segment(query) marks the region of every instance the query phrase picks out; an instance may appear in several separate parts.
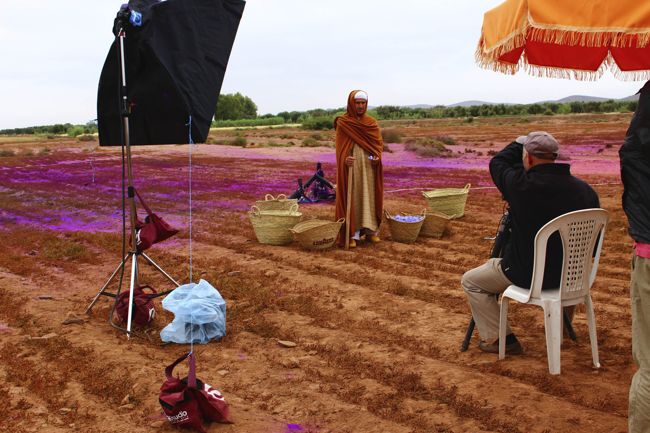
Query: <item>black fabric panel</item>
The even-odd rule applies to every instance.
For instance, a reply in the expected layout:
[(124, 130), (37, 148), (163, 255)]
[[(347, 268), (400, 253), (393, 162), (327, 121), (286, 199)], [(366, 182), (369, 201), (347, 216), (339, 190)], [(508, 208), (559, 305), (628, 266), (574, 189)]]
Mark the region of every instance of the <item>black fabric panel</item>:
[[(132, 0), (129, 4), (130, 9), (143, 13), (143, 26), (138, 28), (127, 25), (125, 44), (125, 57), (127, 89), (131, 110), (129, 121), (131, 144), (176, 144), (189, 142), (188, 119), (192, 115), (192, 141), (205, 142), (215, 110), (228, 61), (245, 4), (243, 0), (171, 0), (160, 2), (153, 0)], [(117, 40), (110, 49), (100, 79), (98, 94), (98, 120), (100, 145), (120, 145), (122, 140), (119, 96), (120, 72), (116, 50)]]

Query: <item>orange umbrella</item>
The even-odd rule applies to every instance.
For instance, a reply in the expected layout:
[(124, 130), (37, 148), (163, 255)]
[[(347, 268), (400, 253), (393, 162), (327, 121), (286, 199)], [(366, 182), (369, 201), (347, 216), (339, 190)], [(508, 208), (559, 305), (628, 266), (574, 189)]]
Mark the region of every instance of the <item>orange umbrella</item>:
[(482, 67), (505, 73), (513, 74), (522, 66), (533, 75), (584, 80), (593, 80), (601, 77), (605, 69), (610, 69), (617, 78), (625, 80), (650, 80), (650, 1), (644, 0), (507, 0), (484, 14), (482, 32), (476, 53), (477, 63)]

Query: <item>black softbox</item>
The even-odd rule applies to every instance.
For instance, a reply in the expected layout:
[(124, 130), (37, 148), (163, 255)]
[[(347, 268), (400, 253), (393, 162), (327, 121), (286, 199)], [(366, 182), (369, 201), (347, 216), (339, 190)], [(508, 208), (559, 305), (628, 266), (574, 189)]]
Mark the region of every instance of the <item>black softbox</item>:
[[(130, 107), (129, 124), (131, 145), (188, 143), (190, 139), (189, 123), (191, 117), (191, 141), (205, 142), (214, 113), (231, 50), (245, 5), (243, 0), (130, 0), (128, 10), (142, 14), (141, 25), (132, 22), (125, 25), (125, 66), (128, 102)], [(115, 41), (110, 48), (100, 77), (98, 93), (98, 125), (100, 146), (122, 145), (122, 118), (120, 97), (121, 75), (118, 53), (119, 44)]]

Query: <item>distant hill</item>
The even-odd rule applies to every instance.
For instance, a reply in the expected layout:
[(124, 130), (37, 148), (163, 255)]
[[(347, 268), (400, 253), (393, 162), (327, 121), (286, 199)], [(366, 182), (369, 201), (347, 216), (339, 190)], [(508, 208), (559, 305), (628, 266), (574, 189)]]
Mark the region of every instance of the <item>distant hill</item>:
[(623, 101), (638, 101), (639, 97), (638, 93), (621, 99)]
[[(537, 103), (541, 104), (544, 103), (560, 103), (583, 102), (600, 102), (609, 100), (613, 98), (607, 98), (582, 95), (572, 95), (556, 100), (551, 100), (532, 102), (527, 104)], [(481, 105), (496, 105), (502, 103), (496, 102), (491, 102), (475, 100), (470, 100), (468, 101), (463, 101), (448, 105), (448, 107), (453, 107), (458, 106), (465, 107)], [(632, 95), (628, 97), (617, 99), (623, 101), (634, 101), (638, 100), (638, 95)], [(510, 103), (506, 103), (503, 105), (515, 105)]]
[(474, 100), (469, 100), (467, 101), (463, 101), (448, 105), (448, 107), (454, 107), (458, 106), (465, 107), (483, 105), (495, 105), (500, 103), (489, 102)]
[(543, 101), (544, 102), (566, 103), (575, 102), (600, 102), (605, 101), (611, 99), (611, 98), (596, 97), (583, 95), (572, 95), (557, 100)]
[(410, 105), (406, 106), (406, 108), (417, 109), (427, 109), (435, 107), (434, 105), (426, 104), (416, 104), (414, 105)]

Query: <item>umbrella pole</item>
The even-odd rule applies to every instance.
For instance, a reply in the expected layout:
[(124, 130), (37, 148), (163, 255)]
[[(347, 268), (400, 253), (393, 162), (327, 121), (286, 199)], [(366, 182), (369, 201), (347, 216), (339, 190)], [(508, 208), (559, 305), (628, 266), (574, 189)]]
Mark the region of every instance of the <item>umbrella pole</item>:
[(351, 211), (352, 191), (353, 179), (353, 167), (348, 165), (348, 180), (347, 191), (346, 214), (345, 245), (345, 249), (349, 251), (350, 237), (350, 231), (351, 227), (350, 223)]

